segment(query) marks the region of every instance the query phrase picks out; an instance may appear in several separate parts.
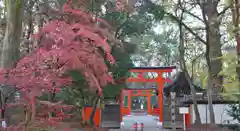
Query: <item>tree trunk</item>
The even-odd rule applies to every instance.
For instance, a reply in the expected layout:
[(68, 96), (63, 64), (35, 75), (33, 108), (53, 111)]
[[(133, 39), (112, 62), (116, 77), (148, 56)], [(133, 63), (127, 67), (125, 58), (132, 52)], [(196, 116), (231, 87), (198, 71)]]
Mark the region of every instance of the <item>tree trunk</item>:
[[(7, 5), (6, 9), (7, 9), (6, 17), (7, 23), (6, 29), (3, 41), (2, 49), (1, 50), (0, 67), (3, 68), (9, 68), (14, 67), (16, 63), (19, 58), (20, 36), (21, 38), (22, 30), (22, 23), (23, 9), (23, 5), (24, 1), (22, 0), (7, 0), (5, 4), (6, 5)], [(9, 94), (15, 90), (13, 88), (8, 86), (9, 87), (4, 88), (4, 91), (5, 95)], [(9, 124), (11, 123), (11, 118), (10, 120), (11, 112), (8, 108), (5, 115)], [(13, 97), (8, 99), (11, 101), (15, 100), (14, 99), (14, 95), (11, 96)]]
[[(32, 8), (28, 11), (26, 11), (28, 14), (27, 22), (25, 26), (29, 27), (25, 30), (27, 31), (23, 31), (24, 33), (25, 40), (21, 42), (20, 46), (22, 46), (19, 48), (23, 48), (20, 54), (22, 55), (20, 57), (24, 56), (30, 53), (30, 52), (33, 48), (32, 49), (33, 45), (32, 45), (33, 43), (31, 39), (31, 35), (33, 34), (34, 28), (33, 21), (34, 23), (33, 18), (33, 13), (32, 10), (31, 12)], [(32, 5), (31, 7), (33, 7)]]
[(22, 6), (23, 2), (22, 0), (8, 0), (7, 3), (7, 15), (6, 17), (7, 21), (7, 25), (5, 35), (3, 41), (2, 55), (1, 57), (0, 66), (3, 68), (9, 67), (13, 67), (19, 58), (19, 52), (20, 40), (22, 29), (22, 20), (23, 10)]
[(215, 124), (215, 116), (213, 108), (213, 102), (212, 104), (213, 99), (212, 95), (213, 91), (212, 89), (213, 87), (213, 83), (212, 79), (213, 79), (210, 75), (212, 74), (209, 74), (208, 82), (207, 86), (207, 90), (208, 102), (208, 106), (210, 118), (210, 124)]
[(223, 81), (223, 77), (218, 75), (219, 73), (222, 69), (222, 58), (221, 60), (222, 55), (221, 48), (220, 35), (220, 31), (219, 27), (220, 25), (220, 21), (218, 18), (218, 14), (219, 14), (217, 9), (218, 3), (218, 1), (208, 0), (207, 0), (203, 3), (201, 3), (201, 5), (206, 24), (206, 40), (207, 38), (206, 47), (207, 47), (206, 52), (206, 59), (208, 66), (209, 77), (207, 90), (208, 92), (209, 114), (210, 112), (210, 122), (211, 124), (215, 124), (215, 117), (212, 103), (213, 97), (215, 98), (222, 99), (220, 98)]
[[(237, 0), (233, 1), (232, 0), (230, 4), (232, 15), (232, 22), (235, 28), (236, 29), (232, 32), (235, 33), (235, 39), (237, 44), (236, 48), (237, 56), (237, 64), (240, 65), (240, 41), (239, 26), (240, 18), (239, 20), (240, 16), (239, 7), (240, 2)], [(240, 67), (238, 66), (236, 66), (236, 71), (238, 79), (238, 87), (240, 93)], [(240, 96), (238, 93), (237, 98), (240, 98)]]
[[(179, 49), (180, 55), (180, 66), (182, 71), (184, 72), (185, 76), (187, 79), (191, 89), (192, 97), (193, 101), (194, 111), (196, 118), (196, 119), (195, 123), (197, 124), (201, 124), (201, 120), (199, 111), (197, 106), (196, 93), (195, 89), (192, 82), (186, 67), (184, 55), (185, 53), (184, 37), (184, 35), (183, 28), (181, 24), (181, 22), (179, 23), (180, 39)], [(181, 18), (180, 20), (182, 20), (182, 15)]]

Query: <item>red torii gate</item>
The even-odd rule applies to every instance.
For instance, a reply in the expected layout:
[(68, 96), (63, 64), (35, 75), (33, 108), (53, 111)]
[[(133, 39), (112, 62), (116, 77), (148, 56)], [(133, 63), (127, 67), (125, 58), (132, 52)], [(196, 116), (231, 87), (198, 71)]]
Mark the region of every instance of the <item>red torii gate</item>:
[[(163, 90), (164, 84), (165, 82), (169, 82), (169, 80), (163, 77), (163, 73), (167, 73), (172, 72), (173, 69), (176, 69), (175, 65), (170, 67), (134, 67), (128, 71), (131, 72), (138, 73), (138, 76), (136, 77), (131, 77), (127, 79), (127, 82), (153, 82), (157, 83), (158, 98), (159, 110), (159, 119), (161, 123), (163, 120), (163, 107), (162, 109), (163, 103)], [(143, 90), (141, 91), (146, 91), (148, 93), (142, 94), (140, 90), (136, 89), (135, 88), (135, 92), (137, 90), (138, 92), (137, 94), (132, 94), (132, 90), (126, 90), (128, 93), (128, 108), (126, 112), (124, 109), (124, 102), (123, 98), (124, 94), (124, 88), (121, 93), (121, 100), (120, 104), (121, 110), (121, 119), (124, 114), (132, 112), (131, 111), (131, 97), (134, 96), (147, 96), (148, 98), (148, 113), (152, 113), (150, 102), (151, 100), (151, 93), (150, 93), (152, 89), (149, 89)], [(144, 78), (144, 73), (148, 72), (153, 72), (157, 73), (157, 77), (155, 78)]]
[(128, 105), (127, 110), (124, 110), (124, 108), (121, 108), (124, 115), (125, 114), (129, 114), (131, 111), (131, 107), (132, 101), (131, 97), (136, 96), (142, 96), (147, 97), (147, 102), (148, 100), (147, 104), (148, 114), (152, 114), (153, 112), (153, 110), (151, 106), (151, 96), (155, 95), (155, 92), (153, 92), (157, 89), (153, 88), (140, 88), (134, 89), (130, 88), (126, 88), (122, 90), (123, 94), (127, 93), (128, 99)]

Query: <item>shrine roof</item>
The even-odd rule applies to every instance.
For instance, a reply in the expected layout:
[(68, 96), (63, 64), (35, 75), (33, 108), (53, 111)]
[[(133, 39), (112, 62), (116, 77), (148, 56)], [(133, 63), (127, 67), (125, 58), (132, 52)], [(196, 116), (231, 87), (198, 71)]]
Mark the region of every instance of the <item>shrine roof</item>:
[[(165, 96), (169, 96), (171, 91), (173, 91), (177, 93), (177, 97), (178, 96), (181, 94), (191, 94), (191, 89), (187, 79), (184, 73), (183, 72), (179, 72), (179, 74), (178, 74), (176, 79), (174, 80), (173, 81), (173, 82), (167, 85), (165, 85), (163, 91), (164, 89), (164, 92)], [(194, 89), (195, 87), (196, 92), (205, 92), (206, 90), (201, 88), (201, 87), (194, 84), (193, 85)]]

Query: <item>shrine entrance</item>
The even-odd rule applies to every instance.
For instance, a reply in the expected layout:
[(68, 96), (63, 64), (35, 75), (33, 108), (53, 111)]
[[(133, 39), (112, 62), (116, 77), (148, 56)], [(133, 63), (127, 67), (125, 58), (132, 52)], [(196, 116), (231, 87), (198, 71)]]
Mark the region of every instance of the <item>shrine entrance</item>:
[[(156, 83), (156, 87), (148, 88), (141, 88), (137, 87), (133, 88), (128, 88), (122, 89), (121, 94), (121, 100), (120, 104), (121, 110), (121, 119), (124, 115), (128, 115), (132, 112), (133, 97), (142, 97), (146, 99), (143, 99), (148, 114), (151, 115), (155, 115), (159, 116), (159, 119), (161, 123), (163, 120), (163, 87), (166, 82), (170, 82), (169, 79), (163, 77), (163, 74), (173, 72), (171, 71), (177, 67), (135, 67), (128, 71), (131, 73), (135, 73), (135, 76), (132, 76), (127, 79), (127, 82), (132, 83), (130, 82), (149, 83)], [(150, 78), (147, 78), (143, 75), (147, 73), (153, 73), (158, 74), (154, 77)], [(153, 96), (155, 96), (157, 100), (158, 109), (154, 104), (153, 106), (151, 100)]]
[(147, 97), (143, 96), (133, 96), (132, 99), (132, 108), (131, 106), (132, 110), (141, 110), (147, 112), (147, 108), (148, 110), (147, 106), (148, 104)]

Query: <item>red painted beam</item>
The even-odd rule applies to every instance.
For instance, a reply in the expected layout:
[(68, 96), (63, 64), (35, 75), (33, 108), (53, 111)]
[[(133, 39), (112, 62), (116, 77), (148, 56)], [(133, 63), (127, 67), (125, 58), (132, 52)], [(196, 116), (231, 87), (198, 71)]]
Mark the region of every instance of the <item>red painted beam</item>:
[(143, 79), (135, 78), (129, 78), (128, 77), (127, 82), (156, 82), (157, 79), (156, 78), (152, 79), (146, 79), (148, 78)]
[(162, 67), (156, 66), (158, 67), (133, 67), (130, 69), (135, 69), (148, 70), (157, 70), (170, 69), (176, 69), (176, 66), (170, 66)]

